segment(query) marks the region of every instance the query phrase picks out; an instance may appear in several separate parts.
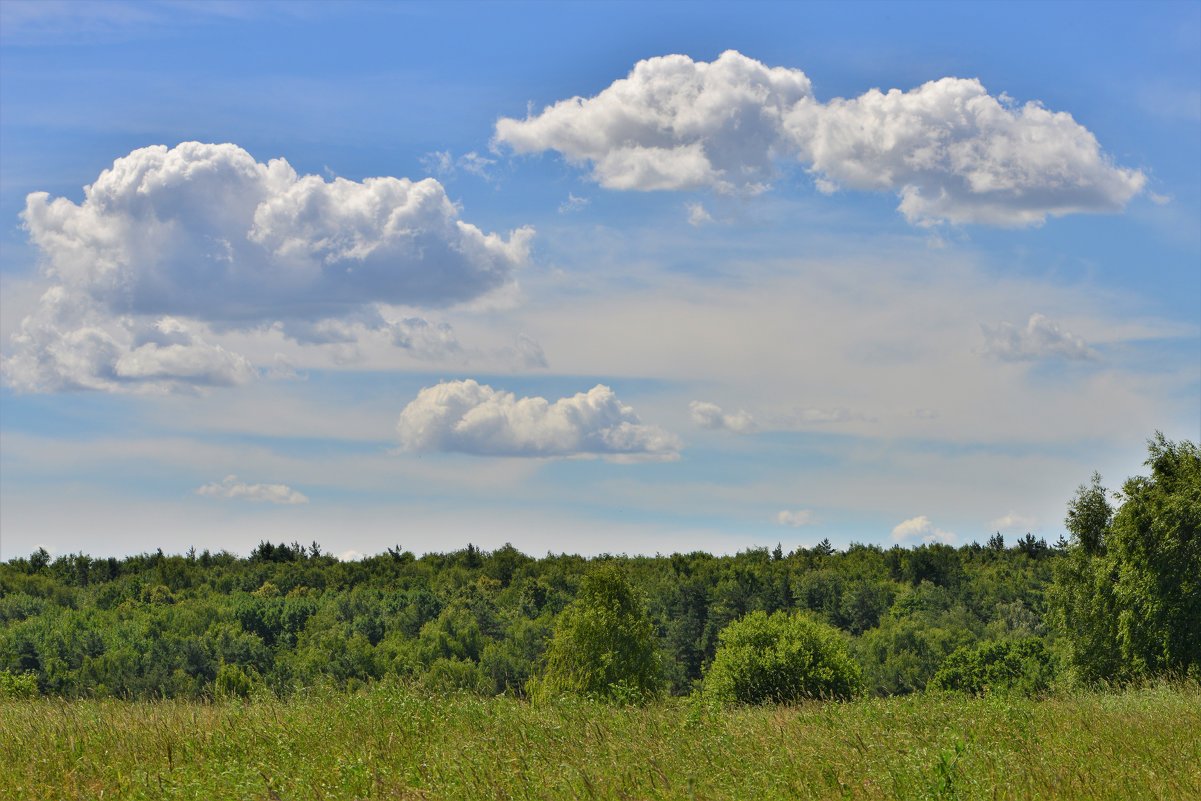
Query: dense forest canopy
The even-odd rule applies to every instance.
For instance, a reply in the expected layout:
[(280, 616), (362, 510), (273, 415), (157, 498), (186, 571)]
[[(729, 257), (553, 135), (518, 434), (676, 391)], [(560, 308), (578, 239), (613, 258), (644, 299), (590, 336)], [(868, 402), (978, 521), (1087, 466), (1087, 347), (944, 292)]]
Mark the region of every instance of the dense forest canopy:
[[(474, 547), (417, 557), (399, 546), (360, 561), (342, 562), (312, 545), (260, 543), (246, 559), (227, 552), (152, 553), (104, 560), (77, 554), (52, 558), (44, 551), (0, 565), (0, 674), (10, 688), (20, 683), (50, 695), (202, 698), (270, 692), (284, 695), (320, 683), (348, 689), (392, 677), (437, 689), (525, 695), (534, 688), (610, 686), (622, 678), (579, 664), (572, 643), (599, 643), (597, 661), (638, 665), (634, 687), (683, 695), (698, 687), (728, 625), (755, 613), (798, 613), (835, 631), (861, 670), (861, 689), (878, 694), (905, 694), (933, 687), (979, 691), (1009, 686), (1040, 692), (1060, 673), (1077, 681), (1122, 680), (1162, 674), (1196, 674), (1201, 663), (1201, 462), (1197, 445), (1158, 439), (1150, 443), (1151, 476), (1129, 479), (1114, 510), (1098, 478), (1068, 503), (1068, 538), (1051, 545), (1028, 534), (1010, 546), (1000, 534), (960, 547), (932, 543), (912, 548), (853, 545), (839, 552), (826, 543), (785, 553), (779, 545), (720, 557), (701, 552), (653, 556), (528, 556), (509, 545), (488, 553)], [(616, 625), (636, 634), (630, 643), (606, 648)]]

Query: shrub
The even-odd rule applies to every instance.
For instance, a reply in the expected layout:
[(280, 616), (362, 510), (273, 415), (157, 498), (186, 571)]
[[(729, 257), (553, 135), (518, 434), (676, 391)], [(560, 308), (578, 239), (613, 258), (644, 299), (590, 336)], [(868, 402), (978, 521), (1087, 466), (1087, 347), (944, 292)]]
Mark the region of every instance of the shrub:
[(241, 667), (234, 664), (223, 663), (219, 666), (214, 683), (214, 693), (219, 698), (248, 698), (255, 684), (253, 678), (243, 671)]
[(1040, 638), (1027, 638), (1018, 640), (984, 643), (974, 647), (962, 646), (947, 657), (929, 684), (930, 689), (958, 691), (975, 694), (1002, 691), (1013, 691), (1034, 695), (1046, 692), (1055, 678), (1056, 666), (1052, 656)]
[(37, 697), (38, 693), (37, 675), (31, 672), (15, 673), (5, 670), (0, 672), (0, 699), (29, 699)]
[(836, 629), (797, 613), (777, 612), (771, 615), (758, 611), (732, 623), (719, 633), (719, 644), (714, 659), (703, 680), (703, 693), (711, 699), (724, 702), (756, 703), (785, 703), (809, 698), (846, 699), (858, 694), (861, 687), (861, 671), (859, 665), (851, 658), (845, 640)]
[(466, 690), (476, 692), (485, 689), (485, 678), (479, 666), (476, 662), (454, 658), (438, 658), (431, 663), (421, 679), (422, 686), (434, 692), (443, 694)]

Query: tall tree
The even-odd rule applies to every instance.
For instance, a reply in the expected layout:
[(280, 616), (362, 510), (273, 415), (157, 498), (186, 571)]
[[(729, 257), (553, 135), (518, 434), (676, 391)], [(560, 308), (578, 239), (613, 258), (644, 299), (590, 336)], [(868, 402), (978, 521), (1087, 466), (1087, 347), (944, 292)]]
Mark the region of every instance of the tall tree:
[(1169, 442), (1159, 432), (1149, 443), (1150, 476), (1131, 477), (1123, 486), (1121, 507), (1113, 514), (1096, 473), (1090, 487), (1081, 487), (1069, 507), (1066, 523), (1074, 538), (1067, 558), (1057, 565), (1050, 599), (1052, 616), (1066, 642), (1069, 662), (1084, 680), (1123, 680), (1136, 677), (1201, 671), (1201, 450), (1191, 442)]
[(660, 693), (661, 673), (652, 624), (643, 601), (625, 575), (615, 564), (604, 564), (584, 577), (577, 598), (563, 610), (556, 623), (554, 634), (546, 655), (546, 670), (538, 691), (543, 695), (576, 694), (605, 698), (649, 699)]

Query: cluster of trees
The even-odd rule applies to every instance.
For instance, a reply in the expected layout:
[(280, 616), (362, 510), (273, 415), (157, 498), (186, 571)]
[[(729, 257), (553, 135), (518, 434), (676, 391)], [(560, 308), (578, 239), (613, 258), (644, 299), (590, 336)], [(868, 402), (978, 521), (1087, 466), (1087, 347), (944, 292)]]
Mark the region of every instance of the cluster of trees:
[(44, 551), (0, 565), (0, 677), (23, 693), (200, 698), (293, 690), (321, 683), (347, 688), (393, 676), (438, 689), (541, 696), (575, 693), (631, 699), (701, 691), (714, 699), (750, 702), (872, 694), (901, 694), (933, 688), (980, 692), (1008, 688), (1040, 693), (1053, 683), (1061, 665), (1076, 679), (1122, 681), (1155, 674), (1197, 672), (1201, 658), (1201, 459), (1195, 444), (1151, 442), (1151, 476), (1127, 481), (1116, 513), (1098, 479), (1069, 503), (1069, 539), (1051, 546), (1029, 535), (1008, 548), (1000, 535), (957, 548), (939, 543), (912, 548), (854, 545), (840, 553), (826, 543), (793, 551), (753, 549), (726, 558), (697, 553), (650, 557), (527, 556), (511, 547), (416, 556), (398, 547), (358, 562), (339, 562), (314, 545), (260, 543), (247, 559), (227, 553), (148, 554), (100, 561), (81, 554), (50, 558)]

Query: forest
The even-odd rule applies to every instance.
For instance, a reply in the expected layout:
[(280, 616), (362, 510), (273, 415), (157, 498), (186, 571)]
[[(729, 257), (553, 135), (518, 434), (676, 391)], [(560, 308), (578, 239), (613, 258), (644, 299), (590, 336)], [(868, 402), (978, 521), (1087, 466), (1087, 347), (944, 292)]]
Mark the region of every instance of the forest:
[[(399, 681), (431, 691), (516, 696), (572, 693), (623, 700), (686, 695), (722, 683), (706, 675), (720, 665), (729, 699), (783, 701), (806, 697), (893, 696), (932, 690), (1045, 694), (1058, 687), (1115, 684), (1162, 676), (1197, 679), (1201, 666), (1201, 453), (1195, 443), (1150, 440), (1147, 476), (1133, 477), (1114, 493), (1096, 475), (1068, 501), (1064, 535), (1052, 544), (1028, 534), (1011, 543), (998, 533), (959, 547), (933, 543), (910, 548), (869, 545), (758, 548), (725, 557), (697, 552), (650, 556), (527, 556), (511, 546), (416, 555), (399, 546), (360, 561), (339, 561), (317, 544), (260, 542), (246, 558), (226, 552), (147, 553), (118, 559), (36, 552), (0, 565), (0, 696), (203, 700), (224, 697), (289, 696), (314, 686), (349, 692), (378, 682)], [(809, 662), (794, 670), (814, 672), (829, 656), (843, 684), (779, 683), (786, 664), (747, 664), (747, 652), (790, 637)], [(731, 674), (752, 682), (759, 694), (731, 690)], [(777, 674), (747, 680), (756, 668)]]

